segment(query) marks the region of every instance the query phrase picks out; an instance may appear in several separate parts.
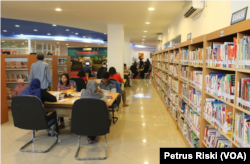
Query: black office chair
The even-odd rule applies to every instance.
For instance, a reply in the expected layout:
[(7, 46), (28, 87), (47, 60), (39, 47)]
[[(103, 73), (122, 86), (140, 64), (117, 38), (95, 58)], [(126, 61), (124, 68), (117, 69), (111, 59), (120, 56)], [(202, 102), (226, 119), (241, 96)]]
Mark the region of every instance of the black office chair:
[[(58, 128), (57, 122), (56, 121), (58, 120), (54, 119), (48, 120), (47, 116), (42, 103), (40, 99), (34, 96), (16, 96), (12, 98), (11, 106), (12, 108), (12, 114), (14, 122), (14, 126), (19, 128), (28, 130), (32, 130), (32, 140), (30, 141), (22, 147), (20, 149), (21, 152), (45, 153), (47, 153), (58, 141), (58, 134), (55, 132), (49, 131), (55, 134), (56, 140), (48, 149), (43, 151), (39, 150), (24, 150), (25, 147), (34, 142), (35, 138), (35, 130), (43, 130), (47, 129), (48, 130), (52, 125), (56, 124), (57, 128)], [(56, 114), (55, 111), (50, 113), (48, 114)]]
[(86, 89), (86, 85), (85, 81), (81, 78), (71, 78), (70, 80), (76, 81), (75, 82), (77, 87), (75, 88), (77, 88), (77, 92), (81, 92), (82, 89)]
[[(76, 160), (103, 160), (107, 158), (107, 145), (106, 134), (109, 133), (109, 129), (111, 124), (111, 120), (109, 119), (109, 115), (106, 104), (104, 101), (96, 99), (91, 99), (86, 98), (82, 99), (79, 99), (74, 102), (72, 110), (71, 131), (73, 133), (77, 135), (79, 135), (78, 140), (78, 145), (75, 157)], [(105, 137), (105, 157), (99, 157), (83, 158), (79, 158), (77, 157), (80, 149), (80, 143), (81, 137), (82, 135), (87, 136), (99, 136), (104, 135)]]

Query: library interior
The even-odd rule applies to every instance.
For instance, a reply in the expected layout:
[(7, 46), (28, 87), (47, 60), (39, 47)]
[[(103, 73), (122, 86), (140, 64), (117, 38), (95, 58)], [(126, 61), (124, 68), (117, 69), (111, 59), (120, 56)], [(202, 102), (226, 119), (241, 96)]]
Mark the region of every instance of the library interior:
[(160, 163), (160, 148), (250, 148), (250, 10), (250, 0), (237, 0), (214, 1), (210, 0), (156, 1), (101, 1), (1, 1), (1, 163), (12, 164), (74, 163), (143, 164), (153, 164)]

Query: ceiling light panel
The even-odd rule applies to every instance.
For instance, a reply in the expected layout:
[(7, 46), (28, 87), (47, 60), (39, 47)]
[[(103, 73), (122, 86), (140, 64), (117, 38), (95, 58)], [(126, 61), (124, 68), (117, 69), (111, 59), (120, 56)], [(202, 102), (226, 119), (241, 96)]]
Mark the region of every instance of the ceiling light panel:
[(62, 11), (62, 9), (61, 8), (57, 8), (54, 10), (58, 11)]
[(150, 22), (146, 22), (146, 24), (150, 24)]
[(151, 7), (152, 8), (148, 8), (148, 10), (152, 11), (155, 10), (155, 9)]

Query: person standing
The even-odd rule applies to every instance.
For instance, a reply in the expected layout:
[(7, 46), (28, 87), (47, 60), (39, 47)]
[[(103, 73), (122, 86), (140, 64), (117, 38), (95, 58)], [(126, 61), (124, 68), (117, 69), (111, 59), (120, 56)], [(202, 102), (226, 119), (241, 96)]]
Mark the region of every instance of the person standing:
[(142, 69), (144, 64), (144, 61), (143, 63), (142, 58), (138, 58), (140, 59), (139, 64), (139, 69)]
[(50, 88), (52, 82), (52, 78), (50, 69), (48, 64), (44, 62), (43, 63), (44, 58), (44, 54), (40, 53), (38, 53), (37, 56), (37, 62), (32, 64), (31, 66), (30, 75), (29, 73), (28, 83), (31, 84), (31, 81), (35, 78), (39, 79), (41, 83), (41, 89), (46, 90), (47, 90), (48, 86)]
[(133, 79), (135, 79), (138, 74), (137, 68), (137, 64), (135, 61), (132, 66), (131, 65), (130, 69), (133, 74)]
[[(129, 74), (128, 75), (124, 75), (124, 77), (126, 80), (126, 82), (124, 86), (126, 87), (128, 87), (126, 86), (131, 87), (130, 82)], [(124, 73), (129, 73), (130, 73), (128, 69), (127, 68), (126, 64), (124, 62)]]

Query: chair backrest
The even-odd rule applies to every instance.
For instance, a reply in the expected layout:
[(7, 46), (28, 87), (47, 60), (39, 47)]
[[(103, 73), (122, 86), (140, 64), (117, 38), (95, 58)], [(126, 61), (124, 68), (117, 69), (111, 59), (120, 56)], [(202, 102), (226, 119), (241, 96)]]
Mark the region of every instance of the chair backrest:
[(48, 122), (46, 117), (45, 112), (43, 105), (41, 101), (38, 97), (34, 96), (16, 96), (12, 98), (11, 106), (13, 119), (14, 121), (14, 126), (22, 129), (35, 130), (43, 130), (48, 128)]
[(120, 93), (121, 95), (121, 91), (120, 84), (114, 79), (110, 79), (111, 81), (115, 83), (116, 87), (117, 93)]
[(109, 117), (109, 113), (105, 102), (101, 100), (97, 99), (82, 98), (75, 101), (73, 105), (72, 111), (71, 126), (71, 132), (78, 135), (86, 135), (95, 136), (104, 135), (108, 133), (109, 133), (110, 122)]
[(70, 80), (74, 81), (76, 84), (76, 91), (79, 92), (83, 89), (86, 89), (86, 84), (84, 80), (85, 79), (79, 78), (71, 78)]

